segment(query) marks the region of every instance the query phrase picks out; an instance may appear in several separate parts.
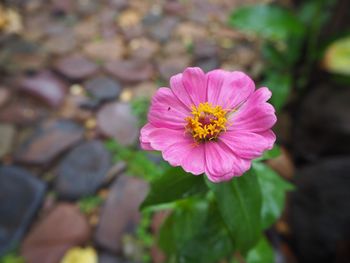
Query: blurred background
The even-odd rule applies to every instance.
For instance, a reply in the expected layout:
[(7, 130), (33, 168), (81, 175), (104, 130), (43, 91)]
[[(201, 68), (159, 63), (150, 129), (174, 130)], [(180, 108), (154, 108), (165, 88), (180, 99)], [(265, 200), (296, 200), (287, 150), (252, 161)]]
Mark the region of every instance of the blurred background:
[[(138, 207), (148, 191), (147, 179), (158, 170), (151, 157), (137, 150), (139, 128), (144, 123), (149, 100), (159, 86), (168, 86), (169, 77), (189, 66), (197, 66), (207, 71), (217, 68), (246, 71), (259, 85), (267, 85), (273, 92), (272, 102), (278, 112), (278, 122), (274, 128), (281, 146), (281, 156), (268, 161), (268, 165), (283, 177), (296, 185), (296, 189), (288, 195), (285, 214), (266, 234), (275, 248), (275, 262), (332, 262), (341, 263), (350, 262), (350, 4), (348, 0), (279, 0), (273, 1), (208, 0), (1, 0), (0, 5), (0, 263), (70, 263), (165, 262), (164, 257), (153, 241), (165, 214), (139, 214)], [(118, 148), (109, 149), (109, 142), (117, 142)]]

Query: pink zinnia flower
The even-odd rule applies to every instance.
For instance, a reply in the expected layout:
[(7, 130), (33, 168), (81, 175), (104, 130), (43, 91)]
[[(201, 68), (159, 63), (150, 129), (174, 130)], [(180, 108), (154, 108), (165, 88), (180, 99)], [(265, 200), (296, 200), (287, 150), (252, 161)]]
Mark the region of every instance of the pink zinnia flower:
[(276, 122), (275, 110), (267, 101), (271, 96), (271, 92), (265, 87), (255, 90), (255, 84), (247, 75), (240, 71), (231, 72), (220, 70), (213, 70), (206, 74), (199, 68), (188, 68), (181, 74), (177, 74), (170, 79), (170, 88), (160, 88), (153, 97), (148, 116), (149, 122), (142, 128), (140, 139), (142, 148), (146, 150), (158, 150), (162, 152), (162, 157), (173, 166), (181, 166), (187, 172), (197, 175), (205, 173), (212, 182), (226, 181), (235, 176), (239, 176), (250, 169), (252, 159), (256, 158), (262, 155), (264, 151), (272, 148), (276, 138), (271, 128)]

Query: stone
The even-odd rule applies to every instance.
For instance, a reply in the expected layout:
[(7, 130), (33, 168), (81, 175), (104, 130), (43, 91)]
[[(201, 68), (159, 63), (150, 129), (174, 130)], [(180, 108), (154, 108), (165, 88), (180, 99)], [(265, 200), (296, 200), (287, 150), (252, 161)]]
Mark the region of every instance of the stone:
[(60, 73), (66, 77), (72, 80), (78, 80), (86, 78), (96, 73), (98, 69), (98, 66), (94, 63), (88, 59), (81, 55), (77, 54), (75, 55), (71, 55), (64, 57), (60, 58), (55, 64), (55, 69)]
[(7, 124), (0, 124), (0, 158), (1, 158), (10, 152), (13, 145), (13, 142), (15, 134), (15, 128), (13, 125)]
[(289, 219), (289, 224), (291, 228), (291, 237), (295, 254), (297, 259), (296, 262), (307, 263), (316, 263), (336, 262), (341, 259), (339, 262), (347, 262), (350, 258), (348, 253), (347, 247), (343, 247), (349, 240), (349, 233), (348, 229), (350, 214), (350, 194), (349, 190), (350, 184), (349, 176), (350, 172), (350, 159), (348, 155), (345, 157), (336, 157), (320, 159), (318, 162), (297, 169), (295, 178), (296, 190), (292, 192), (290, 199), (290, 207), (288, 211)]
[(9, 101), (11, 93), (10, 92), (7, 88), (4, 87), (0, 87), (0, 108), (6, 105), (7, 102)]
[(296, 158), (302, 160), (314, 161), (320, 158), (334, 154), (339, 155), (349, 154), (350, 144), (350, 113), (350, 105), (348, 99), (350, 96), (350, 90), (347, 86), (343, 87), (329, 83), (325, 83), (317, 86), (304, 98), (296, 115), (296, 119), (293, 127), (295, 127), (293, 141)]
[(104, 252), (99, 255), (98, 260), (99, 263), (132, 263), (130, 262), (125, 260), (120, 258), (121, 257), (117, 257), (114, 255), (113, 254)]
[(75, 36), (72, 31), (66, 30), (64, 30), (58, 34), (55, 34), (49, 38), (44, 42), (44, 46), (47, 51), (55, 55), (63, 55), (69, 53), (69, 52), (74, 50), (77, 45), (77, 40)]
[(128, 0), (108, 0), (108, 2), (112, 7), (117, 9), (118, 10), (122, 10), (128, 7), (129, 3)]
[(15, 248), (22, 238), (41, 204), (42, 203), (45, 191), (45, 184), (27, 171), (21, 168), (13, 166), (0, 166), (0, 215), (1, 213), (0, 222), (0, 256), (10, 250)]
[(158, 64), (158, 68), (160, 75), (164, 80), (168, 81), (170, 78), (172, 76), (179, 73), (182, 73), (185, 68), (189, 66), (190, 62), (189, 57), (185, 56), (180, 56), (182, 57), (173, 57), (167, 58), (163, 60), (159, 60)]
[(116, 140), (119, 144), (124, 145), (130, 145), (136, 142), (138, 135), (138, 121), (136, 117), (132, 112), (130, 105), (126, 103), (109, 103), (104, 106), (98, 111), (97, 116), (97, 122), (98, 130), (105, 136), (110, 137)]
[(171, 36), (174, 29), (177, 25), (179, 20), (173, 17), (165, 17), (159, 22), (149, 28), (149, 33), (151, 37), (158, 41), (162, 43), (167, 42), (170, 37)]
[(90, 239), (90, 228), (87, 219), (81, 213), (78, 207), (72, 204), (64, 203), (59, 203), (49, 214), (39, 221), (35, 227), (28, 234), (21, 246), (21, 254), (24, 258), (26, 263), (36, 263), (40, 262), (45, 263), (57, 263), (61, 260), (67, 250), (75, 246), (83, 245)]
[(186, 10), (184, 4), (180, 1), (167, 1), (164, 3), (163, 10), (164, 12), (171, 15), (181, 16), (185, 14)]
[(216, 57), (218, 53), (218, 48), (215, 43), (216, 42), (206, 41), (195, 41), (194, 44), (193, 53), (196, 59), (199, 59)]
[(51, 162), (62, 153), (83, 139), (83, 128), (71, 121), (67, 120), (49, 120), (39, 125), (31, 136), (21, 144), (15, 153), (15, 159), (20, 162), (30, 164), (35, 164), (39, 165), (48, 164)]
[(111, 78), (103, 76), (100, 76), (90, 79), (84, 83), (84, 86), (88, 93), (95, 99), (99, 102), (103, 102), (113, 100), (117, 98), (120, 95), (122, 88), (120, 83), (116, 81)]
[(125, 52), (123, 43), (121, 39), (119, 38), (114, 38), (112, 39), (106, 39), (98, 41), (88, 42), (83, 48), (83, 52), (91, 59), (92, 59), (97, 62), (113, 61), (121, 58)]
[(26, 76), (22, 77), (19, 81), (19, 89), (30, 94), (31, 95), (36, 97), (40, 99), (50, 106), (53, 107), (57, 107), (61, 105), (63, 101), (67, 88), (65, 84), (53, 74), (49, 71), (42, 71), (32, 76)]
[(30, 124), (32, 125), (37, 119), (43, 115), (42, 112), (32, 105), (29, 105), (25, 103), (21, 102), (14, 102), (5, 107), (6, 108), (1, 109), (0, 114), (0, 122), (9, 123), (19, 125), (25, 125)]
[(141, 60), (135, 59), (131, 59), (127, 60), (122, 60), (110, 62), (105, 65), (105, 68), (107, 72), (115, 77), (119, 80), (123, 82), (139, 82), (151, 79), (153, 75), (154, 71), (152, 64)]
[(145, 182), (138, 178), (124, 175), (124, 176), (119, 177), (113, 185), (102, 210), (101, 218), (96, 230), (95, 239), (98, 245), (111, 252), (116, 253), (120, 253), (123, 248), (123, 236), (127, 234), (134, 234), (138, 223), (140, 219), (139, 206), (145, 197), (148, 190), (148, 186)]
[(99, 27), (98, 22), (96, 17), (90, 17), (86, 19), (81, 21), (74, 26), (74, 32), (80, 40), (85, 41), (89, 41), (99, 35)]
[(132, 57), (137, 59), (144, 60), (151, 59), (156, 53), (160, 48), (159, 44), (158, 43), (147, 38), (137, 38), (130, 41), (130, 43), (129, 52), (131, 56)]
[(103, 143), (97, 140), (92, 140), (81, 144), (68, 153), (60, 163), (57, 169), (57, 175), (54, 186), (60, 197), (66, 199), (75, 199), (89, 195), (94, 194), (102, 184), (106, 177), (111, 164), (111, 156), (104, 146)]

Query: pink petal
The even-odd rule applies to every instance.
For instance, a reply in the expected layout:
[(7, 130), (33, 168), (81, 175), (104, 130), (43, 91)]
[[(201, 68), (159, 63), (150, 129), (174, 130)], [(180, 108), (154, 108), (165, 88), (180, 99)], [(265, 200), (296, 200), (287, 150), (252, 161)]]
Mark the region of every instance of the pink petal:
[(235, 112), (230, 115), (228, 119), (229, 123), (228, 130), (244, 130), (254, 132), (256, 133), (265, 131), (269, 129), (276, 123), (277, 119), (275, 115), (275, 111), (272, 105), (265, 101), (271, 96), (271, 92), (266, 88), (261, 88), (254, 92), (242, 106)]
[(205, 149), (203, 144), (193, 145), (192, 143), (192, 147), (191, 149), (185, 157), (182, 162), (182, 166), (185, 171), (191, 173), (195, 175), (199, 175), (205, 172)]
[(141, 129), (140, 134), (140, 145), (142, 149), (147, 150), (154, 150), (151, 146), (149, 140), (149, 133), (155, 129), (155, 127), (148, 123)]
[(206, 78), (205, 74), (200, 68), (194, 67), (192, 68), (187, 68), (183, 73), (182, 79), (183, 83), (184, 86), (194, 105), (198, 106), (200, 104), (198, 103), (206, 102), (207, 100)]
[(264, 137), (267, 142), (267, 150), (271, 150), (273, 147), (276, 140), (276, 136), (272, 130), (268, 130), (264, 132), (260, 132), (259, 134)]
[(234, 109), (248, 98), (253, 92), (255, 88), (254, 83), (251, 78), (244, 73), (238, 71), (230, 72), (222, 70), (215, 70), (207, 73), (207, 87), (208, 101), (215, 105), (219, 105), (226, 109)]
[(233, 155), (221, 141), (216, 142), (205, 142), (205, 157), (206, 163), (205, 172), (209, 179), (213, 182), (225, 181), (230, 179), (233, 175), (233, 166), (232, 157)]
[(176, 129), (183, 129), (186, 124), (185, 118), (189, 115), (189, 111), (177, 98), (170, 89), (166, 88), (160, 88), (153, 97), (148, 116), (149, 121), (153, 126), (158, 127), (162, 127)]
[(178, 99), (190, 110), (192, 104), (193, 105), (194, 105), (193, 100), (192, 102), (191, 98), (186, 90), (182, 80), (183, 76), (182, 72), (170, 78), (170, 87), (173, 92)]
[(262, 155), (264, 151), (268, 149), (271, 145), (271, 137), (266, 137), (262, 135), (246, 131), (229, 131), (221, 134), (219, 139), (229, 147), (234, 154), (242, 158), (247, 159), (253, 159), (258, 157)]

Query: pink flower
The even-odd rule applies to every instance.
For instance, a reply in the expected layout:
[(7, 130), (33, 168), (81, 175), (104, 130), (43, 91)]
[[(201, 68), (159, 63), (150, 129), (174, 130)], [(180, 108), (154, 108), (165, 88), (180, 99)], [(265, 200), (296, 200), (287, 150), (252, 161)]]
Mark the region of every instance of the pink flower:
[(271, 128), (276, 122), (275, 110), (267, 101), (271, 96), (271, 92), (265, 87), (255, 90), (255, 84), (247, 75), (240, 71), (231, 72), (220, 70), (213, 70), (206, 74), (199, 68), (188, 68), (181, 74), (177, 74), (170, 79), (170, 88), (160, 88), (154, 96), (152, 100), (148, 116), (149, 122), (142, 128), (140, 137), (141, 147), (146, 150), (158, 150), (162, 152), (162, 157), (173, 166), (181, 166), (187, 172), (197, 175), (205, 173), (211, 182), (217, 182), (226, 181), (235, 176), (239, 176), (250, 169), (252, 159), (256, 158), (262, 155), (264, 151), (272, 148), (276, 138)]

